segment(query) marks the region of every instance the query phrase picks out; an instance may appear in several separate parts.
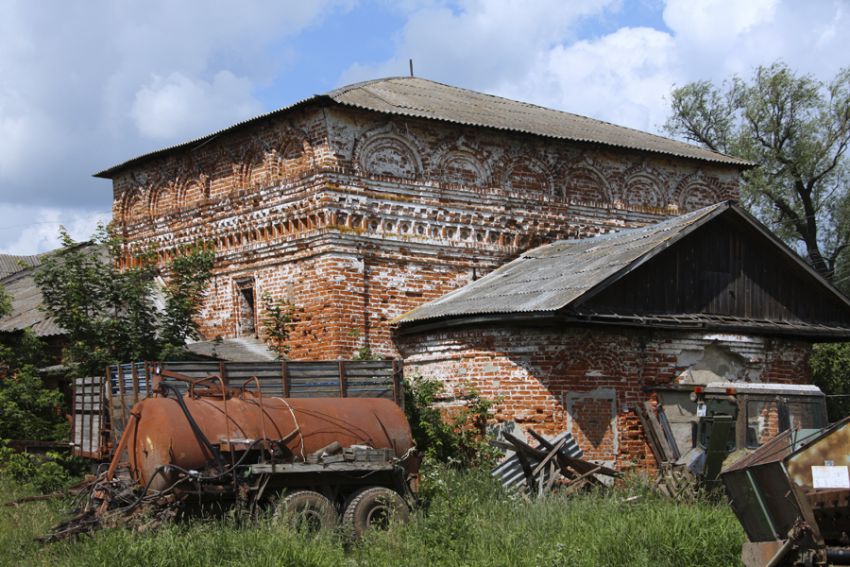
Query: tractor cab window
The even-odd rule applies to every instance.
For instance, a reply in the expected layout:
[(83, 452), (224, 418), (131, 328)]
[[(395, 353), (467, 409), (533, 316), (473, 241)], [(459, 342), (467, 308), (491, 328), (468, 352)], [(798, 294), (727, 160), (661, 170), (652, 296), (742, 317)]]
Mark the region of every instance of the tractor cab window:
[(751, 400), (747, 402), (747, 447), (751, 448), (755, 448), (760, 446), (770, 439), (776, 436), (782, 429), (780, 422), (780, 405), (777, 400)]
[(749, 400), (746, 406), (747, 416), (747, 447), (752, 448), (757, 448), (781, 432), (790, 429), (812, 429), (825, 427), (827, 423), (825, 408), (822, 399), (815, 399), (773, 398), (775, 399)]
[(817, 429), (825, 427), (828, 423), (825, 409), (823, 401), (819, 399), (813, 400), (788, 400), (786, 403), (788, 410), (791, 429)]

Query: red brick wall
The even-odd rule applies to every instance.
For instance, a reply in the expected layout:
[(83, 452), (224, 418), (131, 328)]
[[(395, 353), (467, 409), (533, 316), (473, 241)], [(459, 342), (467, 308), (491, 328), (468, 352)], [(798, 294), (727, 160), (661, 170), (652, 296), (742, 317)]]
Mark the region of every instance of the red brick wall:
[(808, 383), (810, 378), (806, 367), (811, 345), (799, 341), (768, 339), (743, 335), (656, 332), (623, 328), (604, 330), (577, 327), (550, 331), (524, 327), (496, 326), (427, 332), (397, 336), (397, 346), (405, 360), (405, 374), (440, 380), (446, 385), (444, 403), (456, 403), (464, 389), (473, 386), (485, 397), (497, 401), (492, 417), (494, 421), (513, 421), (542, 433), (553, 434), (569, 429), (588, 458), (611, 462), (620, 468), (652, 468), (655, 464), (634, 408), (650, 398), (642, 387), (691, 380), (689, 369), (700, 366), (701, 354), (708, 347), (714, 357), (719, 349), (742, 362), (735, 378), (756, 381)]
[(127, 169), (114, 178), (113, 224), (125, 239), (127, 257), (153, 246), (163, 266), (181, 246), (203, 239), (216, 250), (215, 277), (199, 322), (205, 338), (236, 336), (239, 330), (237, 281), (254, 281), (258, 321), (263, 319), (262, 293), (291, 301), (297, 307), (291, 354), (292, 358), (349, 357), (363, 346), (382, 356), (395, 356), (387, 322), (405, 311), (463, 285), (535, 245), (561, 238), (590, 236), (624, 227), (639, 226), (718, 200), (738, 197), (737, 169), (650, 154), (609, 149), (422, 120), (401, 120), (363, 111), (331, 107), (303, 109), (236, 132), (223, 134), (201, 147), (179, 151)]

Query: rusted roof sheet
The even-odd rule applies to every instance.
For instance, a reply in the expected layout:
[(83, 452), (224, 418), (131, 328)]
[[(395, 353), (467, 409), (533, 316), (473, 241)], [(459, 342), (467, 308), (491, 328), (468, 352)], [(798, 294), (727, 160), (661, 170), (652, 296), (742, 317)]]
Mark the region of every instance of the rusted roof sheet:
[(436, 120), (468, 126), (482, 127), (522, 133), (556, 139), (598, 144), (614, 147), (643, 151), (741, 167), (752, 167), (751, 162), (682, 142), (583, 116), (451, 86), (417, 77), (394, 77), (374, 80), (346, 86), (322, 95), (315, 95), (279, 109), (241, 122), (197, 139), (169, 147), (137, 157), (97, 173), (96, 177), (111, 178), (120, 171), (143, 161), (179, 150), (197, 147), (223, 134), (311, 104), (323, 101), (388, 114)]
[(397, 318), (394, 322), (404, 324), (441, 318), (487, 314), (509, 314), (553, 312), (565, 307), (593, 288), (614, 277), (624, 269), (634, 267), (649, 256), (651, 252), (660, 250), (679, 238), (691, 227), (732, 206), (724, 202), (652, 225), (587, 239), (559, 241), (528, 251), (515, 260), (499, 268), (482, 278), (441, 298), (423, 305)]

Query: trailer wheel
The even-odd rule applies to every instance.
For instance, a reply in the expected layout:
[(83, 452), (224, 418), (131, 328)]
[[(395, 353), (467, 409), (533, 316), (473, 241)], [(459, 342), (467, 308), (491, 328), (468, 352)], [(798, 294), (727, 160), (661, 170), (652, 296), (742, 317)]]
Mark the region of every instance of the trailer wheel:
[(344, 524), (353, 528), (353, 533), (356, 538), (360, 538), (368, 529), (386, 529), (391, 521), (406, 521), (409, 517), (409, 509), (407, 504), (397, 492), (385, 487), (370, 487), (361, 490), (353, 495), (346, 506), (343, 516)]
[(307, 490), (299, 490), (288, 494), (280, 501), (275, 512), (275, 518), (286, 523), (293, 529), (299, 531), (316, 532), (327, 529), (333, 529), (337, 524), (337, 512), (330, 500), (318, 492)]

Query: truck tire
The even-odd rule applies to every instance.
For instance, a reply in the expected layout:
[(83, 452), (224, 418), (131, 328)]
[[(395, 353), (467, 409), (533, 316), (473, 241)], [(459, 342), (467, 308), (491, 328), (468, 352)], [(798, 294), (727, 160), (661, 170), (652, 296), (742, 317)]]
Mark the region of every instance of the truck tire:
[(291, 528), (298, 531), (316, 532), (336, 527), (338, 518), (337, 512), (334, 506), (328, 498), (318, 492), (307, 490), (299, 490), (287, 494), (279, 503), (275, 512), (275, 518), (279, 521), (284, 522)]
[(397, 492), (385, 487), (369, 487), (356, 492), (350, 499), (346, 506), (343, 516), (344, 525), (352, 527), (354, 538), (360, 538), (368, 530), (373, 528), (386, 529), (391, 521), (406, 521), (409, 517), (409, 509), (407, 504)]

